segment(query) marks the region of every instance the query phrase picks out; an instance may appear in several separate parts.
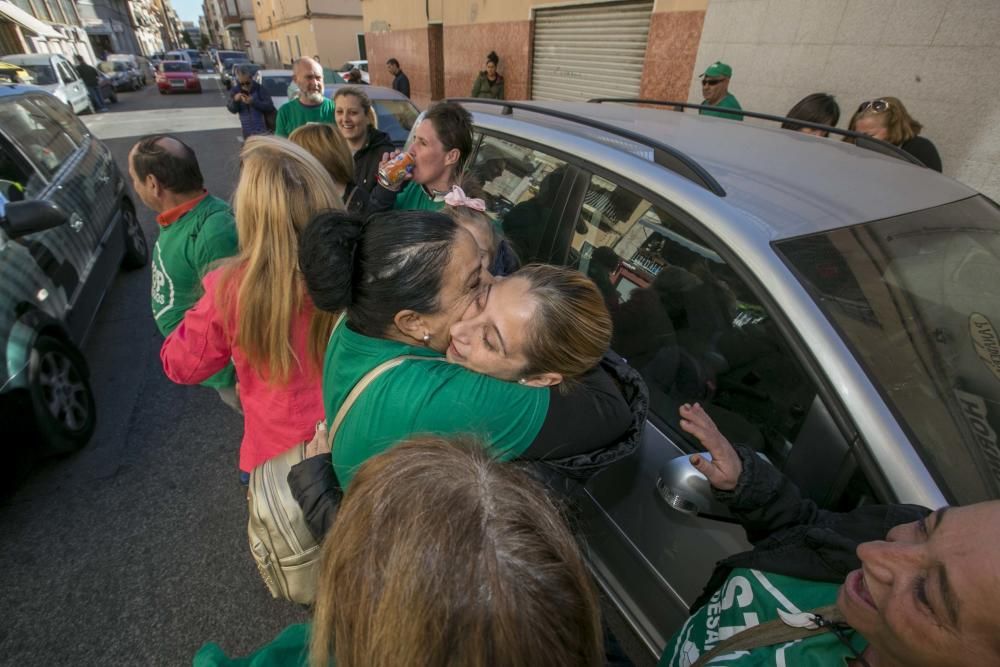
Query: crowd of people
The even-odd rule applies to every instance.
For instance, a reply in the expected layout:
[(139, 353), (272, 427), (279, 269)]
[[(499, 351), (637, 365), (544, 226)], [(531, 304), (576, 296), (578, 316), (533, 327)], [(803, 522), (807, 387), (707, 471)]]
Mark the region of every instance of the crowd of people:
[[(920, 136), (923, 126), (910, 115), (900, 99), (895, 97), (886, 96), (861, 102), (849, 121), (848, 130), (892, 144), (919, 160), (921, 164), (938, 172), (942, 172), (942, 161), (935, 145), (927, 137)], [(744, 117), (737, 112), (743, 110), (737, 99), (729, 90), (733, 69), (727, 64), (717, 60), (700, 75), (703, 97), (702, 105), (709, 108), (699, 108), (699, 114), (742, 121)], [(785, 114), (787, 118), (836, 128), (840, 118), (840, 108), (834, 97), (826, 93), (813, 93), (798, 102)], [(786, 121), (782, 124), (783, 128), (823, 137), (829, 134), (827, 130)], [(844, 141), (856, 141), (855, 137), (845, 136)]]
[[(247, 485), (254, 470), (302, 443), (310, 443), (286, 480), (309, 530), (322, 545), (312, 622), (291, 627), (247, 659), (230, 659), (217, 644), (206, 644), (195, 657), (195, 665), (589, 665), (624, 659), (602, 622), (596, 590), (545, 470), (576, 480), (636, 449), (649, 400), (641, 377), (610, 350), (612, 320), (600, 287), (577, 270), (538, 264), (523, 266), (513, 244), (493, 222), (468, 161), (473, 146), (471, 116), (460, 104), (443, 102), (429, 108), (406, 152), (413, 166), (395, 181), (386, 175), (399, 154), (376, 125), (363, 87), (342, 86), (332, 102), (322, 96), (322, 69), (308, 58), (294, 66), (302, 95), (277, 111), (275, 137), (249, 133), (240, 152), (240, 176), (231, 206), (206, 192), (195, 150), (173, 135), (144, 136), (129, 152), (129, 171), (137, 196), (156, 213), (160, 234), (153, 251), (152, 312), (164, 339), (160, 355), (165, 374), (176, 383), (209, 385), (245, 420), (237, 466), (239, 484)], [(660, 664), (687, 667), (724, 654), (728, 664), (846, 664), (858, 667), (992, 664), (1000, 660), (995, 615), (1000, 584), (1000, 502), (934, 510), (905, 505), (865, 506), (843, 515), (822, 511), (748, 447), (730, 444), (699, 405), (683, 404), (678, 423), (711, 454), (690, 459), (744, 526), (754, 549), (721, 561), (683, 628), (669, 642)], [(917, 137), (896, 133), (898, 122), (920, 131), (895, 97), (862, 104), (851, 127), (903, 146)], [(835, 125), (840, 112), (830, 95), (812, 95), (796, 105), (792, 119)], [(754, 624), (728, 615), (721, 598), (754, 595)], [(261, 110), (254, 85), (240, 72), (235, 112)], [(807, 631), (743, 636), (742, 627), (787, 629), (792, 608)], [(503, 90), (494, 53), (476, 88)], [(705, 75), (728, 81), (732, 69), (716, 62)]]

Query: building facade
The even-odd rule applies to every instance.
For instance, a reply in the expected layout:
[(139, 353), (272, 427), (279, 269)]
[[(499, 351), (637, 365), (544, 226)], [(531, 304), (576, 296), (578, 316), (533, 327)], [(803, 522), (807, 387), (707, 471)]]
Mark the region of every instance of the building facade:
[(142, 55), (147, 56), (165, 51), (163, 39), (163, 19), (157, 10), (155, 0), (130, 0), (129, 4), (134, 24), (135, 37)]
[(318, 56), (322, 66), (329, 68), (338, 68), (345, 62), (359, 57), (359, 36), (363, 33), (362, 6), (361, 0), (258, 0), (252, 5), (260, 43), (264, 53), (263, 62), (272, 67), (278, 67), (291, 64), (297, 58), (307, 56)]
[(103, 54), (120, 53), (141, 55), (141, 51), (134, 32), (134, 23), (127, 0), (77, 0), (76, 7), (94, 51), (99, 57)]
[(17, 0), (12, 2), (0, 0), (0, 54), (25, 53), (61, 53), (72, 60), (75, 55), (81, 55), (87, 62), (96, 63), (95, 55), (75, 4), (70, 0)]
[[(899, 96), (943, 155), (944, 172), (995, 198), (1000, 198), (1000, 108), (991, 102), (1000, 98), (1000, 77), (989, 75), (1000, 62), (1000, 0), (631, 0), (615, 2), (568, 0), (364, 0), (364, 28), (373, 85), (390, 85), (384, 62), (395, 56), (410, 79), (413, 100), (422, 106), (442, 97), (467, 96), (491, 49), (498, 53), (508, 99), (584, 100), (596, 97), (632, 97), (701, 102), (699, 74), (716, 59), (734, 67), (730, 89), (747, 109), (784, 115), (797, 100), (815, 91), (835, 94), (842, 107), (841, 127), (845, 127), (858, 103), (881, 96)], [(962, 96), (982, 106), (974, 114), (955, 115), (955, 102)]]

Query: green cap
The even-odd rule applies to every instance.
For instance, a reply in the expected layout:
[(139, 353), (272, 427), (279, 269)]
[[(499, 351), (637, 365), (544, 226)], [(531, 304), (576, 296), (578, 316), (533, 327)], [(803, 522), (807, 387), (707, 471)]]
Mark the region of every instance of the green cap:
[(723, 77), (730, 78), (732, 75), (732, 68), (728, 65), (720, 61), (716, 61), (706, 69), (702, 77)]

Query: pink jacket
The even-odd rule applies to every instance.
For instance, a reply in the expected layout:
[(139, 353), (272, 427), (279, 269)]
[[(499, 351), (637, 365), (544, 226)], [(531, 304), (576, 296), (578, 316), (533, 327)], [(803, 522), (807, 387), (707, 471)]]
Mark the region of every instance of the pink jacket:
[[(241, 403), (244, 414), (244, 434), (240, 450), (239, 468), (247, 472), (298, 443), (312, 439), (317, 421), (324, 418), (321, 385), (321, 374), (318, 369), (299, 369), (284, 386), (271, 385), (251, 366), (239, 347), (234, 346), (234, 334), (224, 323), (235, 321), (235, 313), (221, 313), (216, 297), (221, 268), (208, 273), (203, 279), (204, 295), (186, 314), (182, 322), (165, 340), (161, 350), (161, 359), (165, 373), (172, 381), (182, 384), (197, 384), (224, 368), (231, 358), (235, 366)], [(308, 301), (293, 324), (291, 335), (293, 348), (298, 359), (308, 360), (308, 335), (310, 319), (315, 307)]]

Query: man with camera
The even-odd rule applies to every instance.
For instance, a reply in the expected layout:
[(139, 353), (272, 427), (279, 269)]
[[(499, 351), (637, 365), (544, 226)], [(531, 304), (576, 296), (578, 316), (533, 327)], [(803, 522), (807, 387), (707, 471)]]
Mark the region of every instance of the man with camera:
[(236, 84), (230, 91), (227, 105), (228, 111), (239, 115), (244, 139), (253, 135), (266, 134), (273, 131), (276, 110), (269, 94), (258, 82), (253, 80), (250, 68), (245, 66), (238, 66), (237, 71), (237, 79)]

